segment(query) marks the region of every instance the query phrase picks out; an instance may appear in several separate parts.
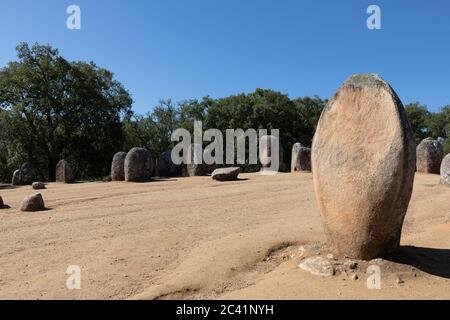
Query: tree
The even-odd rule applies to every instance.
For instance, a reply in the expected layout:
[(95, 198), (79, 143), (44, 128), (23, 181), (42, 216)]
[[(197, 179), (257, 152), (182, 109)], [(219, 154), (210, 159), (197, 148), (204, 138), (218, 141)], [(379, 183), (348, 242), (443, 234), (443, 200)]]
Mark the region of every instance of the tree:
[(421, 141), (429, 136), (430, 132), (428, 126), (429, 122), (430, 114), (426, 106), (420, 105), (418, 101), (407, 105), (405, 107), (406, 112), (414, 133), (416, 137), (416, 144), (420, 143)]
[(62, 157), (73, 163), (79, 177), (92, 178), (106, 174), (112, 154), (123, 146), (122, 125), (122, 118), (131, 112), (132, 101), (129, 94), (122, 84), (115, 80), (111, 72), (92, 63), (78, 62), (69, 62), (59, 55), (58, 50), (48, 46), (36, 44), (30, 48), (28, 44), (22, 43), (17, 47), (18, 61), (11, 62), (0, 71), (0, 109), (8, 110), (12, 118), (11, 122), (10, 143), (16, 145), (16, 149), (24, 153), (22, 157), (31, 162), (42, 172), (46, 171), (45, 177), (51, 181), (55, 180), (55, 166)]

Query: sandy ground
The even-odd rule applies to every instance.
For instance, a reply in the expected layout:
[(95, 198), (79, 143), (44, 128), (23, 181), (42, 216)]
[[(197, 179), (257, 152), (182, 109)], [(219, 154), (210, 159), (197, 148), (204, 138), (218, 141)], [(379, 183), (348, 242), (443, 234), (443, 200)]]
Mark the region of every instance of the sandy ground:
[[(314, 195), (311, 173), (267, 175), (243, 174), (241, 181), (221, 183), (213, 181), (209, 177), (177, 178), (143, 184), (111, 183), (80, 183), (72, 185), (50, 184), (42, 193), (50, 210), (38, 213), (21, 213), (18, 209), (23, 198), (35, 192), (29, 187), (0, 190), (0, 194), (11, 209), (0, 210), (0, 299), (203, 299), (430, 299), (450, 299), (450, 188), (438, 184), (439, 177), (435, 175), (417, 174), (413, 197), (405, 224), (401, 250), (397, 255), (381, 262), (382, 285), (380, 290), (368, 290), (366, 283), (367, 275), (362, 267), (355, 271), (359, 277), (358, 281), (351, 279), (351, 275), (341, 274), (331, 277), (314, 276), (298, 268), (302, 257), (301, 246), (320, 245), (324, 239)], [(71, 264), (81, 267), (81, 290), (66, 289), (67, 269)], [(397, 284), (399, 276), (404, 282)], [(329, 252), (319, 252), (325, 256)]]

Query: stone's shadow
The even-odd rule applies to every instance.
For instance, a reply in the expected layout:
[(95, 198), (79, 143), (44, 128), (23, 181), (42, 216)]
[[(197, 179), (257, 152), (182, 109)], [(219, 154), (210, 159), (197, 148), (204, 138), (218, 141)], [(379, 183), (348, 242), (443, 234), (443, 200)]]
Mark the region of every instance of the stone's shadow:
[(0, 184), (0, 190), (13, 189), (14, 189), (16, 188), (17, 187), (10, 184)]
[(10, 209), (12, 208), (8, 205), (2, 205), (1, 207), (0, 205), (0, 209), (6, 209), (4, 210), (9, 209)]
[(398, 263), (412, 266), (426, 273), (440, 277), (450, 279), (450, 249), (440, 249), (409, 246), (401, 246), (397, 252), (383, 257), (387, 260)]

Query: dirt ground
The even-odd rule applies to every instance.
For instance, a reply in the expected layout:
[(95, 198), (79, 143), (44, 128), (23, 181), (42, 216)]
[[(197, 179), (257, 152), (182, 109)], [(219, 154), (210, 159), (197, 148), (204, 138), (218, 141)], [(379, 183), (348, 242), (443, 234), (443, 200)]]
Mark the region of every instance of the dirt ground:
[[(417, 174), (413, 196), (405, 224), (401, 250), (396, 255), (374, 262), (381, 266), (381, 290), (368, 290), (366, 282), (366, 266), (363, 262), (352, 274), (341, 273), (331, 277), (314, 276), (297, 267), (304, 257), (303, 248), (317, 246), (317, 253), (325, 257), (329, 253), (320, 246), (324, 239), (314, 195), (311, 173), (297, 173), (265, 176), (258, 174), (242, 174), (242, 181), (219, 183), (209, 177), (177, 178), (141, 184), (125, 183), (79, 183), (71, 185), (50, 184), (41, 192), (50, 210), (37, 213), (21, 213), (19, 209), (22, 199), (35, 192), (29, 187), (0, 190), (0, 194), (10, 209), (0, 210), (0, 299), (279, 299), (450, 299), (450, 188), (438, 184), (439, 175)], [(81, 290), (66, 289), (67, 268), (72, 265), (81, 267)]]

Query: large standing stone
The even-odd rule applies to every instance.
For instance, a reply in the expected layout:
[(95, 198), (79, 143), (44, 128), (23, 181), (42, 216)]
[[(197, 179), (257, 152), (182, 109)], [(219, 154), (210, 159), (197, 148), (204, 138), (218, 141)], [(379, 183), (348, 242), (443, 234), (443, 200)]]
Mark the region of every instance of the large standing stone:
[(311, 149), (302, 145), (301, 143), (295, 143), (292, 150), (291, 167), (291, 172), (302, 171), (311, 171)]
[(111, 177), (112, 181), (124, 181), (125, 179), (125, 167), (124, 169), (125, 163), (125, 159), (127, 155), (127, 153), (123, 152), (119, 152), (114, 155), (112, 162), (111, 169)]
[(60, 160), (57, 165), (56, 168), (56, 182), (65, 183), (71, 183), (75, 182), (75, 175), (73, 170), (67, 161), (63, 160)]
[(425, 138), (417, 147), (417, 172), (440, 174), (440, 168), (443, 156), (443, 149), (442, 144), (432, 138)]
[(132, 148), (128, 153), (125, 160), (125, 180), (129, 182), (148, 182), (151, 178), (151, 174), (154, 169), (154, 164), (151, 155), (147, 149), (141, 148)]
[(450, 186), (450, 154), (447, 154), (441, 164), (440, 173), (441, 178), (440, 182), (445, 185)]
[(212, 178), (213, 180), (222, 181), (230, 181), (237, 180), (238, 176), (240, 172), (240, 167), (230, 167), (226, 168), (222, 168), (214, 170), (212, 174)]
[(28, 212), (32, 212), (45, 210), (45, 206), (44, 201), (41, 194), (37, 194), (28, 197), (24, 199), (22, 204), (21, 211)]
[(170, 149), (169, 151), (162, 152), (159, 156), (157, 160), (156, 172), (156, 176), (163, 177), (167, 177), (176, 176), (180, 174), (180, 166), (175, 164), (172, 160), (171, 153)]
[(396, 250), (399, 246), (403, 222), (411, 196), (413, 186), (416, 157), (414, 136), (401, 101), (391, 87), (376, 74), (363, 74), (350, 77), (326, 106), (319, 121), (312, 148), (312, 168), (315, 190), (325, 231), (331, 247), (339, 254), (358, 259), (369, 259)]
[(286, 165), (284, 161), (284, 152), (283, 148), (279, 139), (278, 138), (279, 158), (279, 162), (278, 169), (272, 167), (272, 150), (275, 143), (277, 137), (272, 135), (265, 135), (260, 138), (260, 160), (263, 170), (270, 170), (274, 169), (274, 171), (285, 172), (286, 170)]

